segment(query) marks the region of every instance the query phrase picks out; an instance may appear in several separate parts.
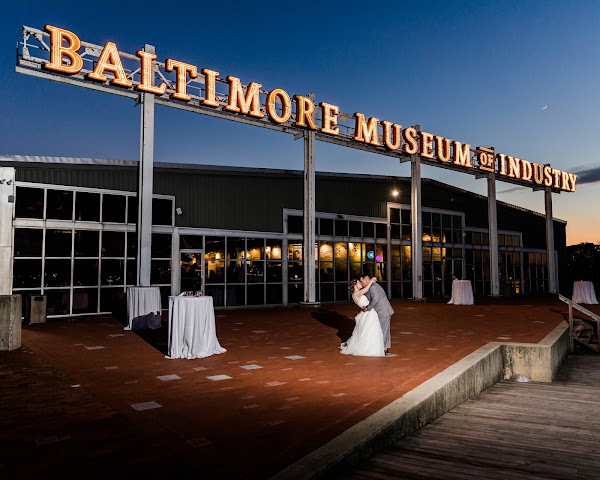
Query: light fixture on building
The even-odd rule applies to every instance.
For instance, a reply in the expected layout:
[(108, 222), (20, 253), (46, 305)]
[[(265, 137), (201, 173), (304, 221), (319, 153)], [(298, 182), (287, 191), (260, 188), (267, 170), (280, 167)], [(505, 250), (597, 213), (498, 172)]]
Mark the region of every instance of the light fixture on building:
[(399, 191), (395, 189), (392, 191), (392, 195), (395, 197), (397, 197), (399, 195)]

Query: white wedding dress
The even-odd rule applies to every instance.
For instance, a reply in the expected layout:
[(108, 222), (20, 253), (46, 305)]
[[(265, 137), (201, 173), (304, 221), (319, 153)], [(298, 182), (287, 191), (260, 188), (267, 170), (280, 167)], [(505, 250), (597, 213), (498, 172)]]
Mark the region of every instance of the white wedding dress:
[[(366, 312), (361, 311), (355, 318), (356, 324), (351, 337), (339, 347), (342, 354), (361, 356), (385, 356), (383, 335), (377, 312), (373, 309)], [(366, 296), (362, 295), (357, 304), (360, 308), (367, 306), (369, 302)]]

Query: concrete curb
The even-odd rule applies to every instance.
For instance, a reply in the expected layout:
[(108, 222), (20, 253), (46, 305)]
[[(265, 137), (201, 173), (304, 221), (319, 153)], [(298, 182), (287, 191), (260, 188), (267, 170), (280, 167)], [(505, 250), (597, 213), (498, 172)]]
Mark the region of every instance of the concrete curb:
[(522, 374), (534, 381), (551, 382), (568, 354), (569, 348), (568, 326), (563, 322), (558, 326), (538, 344), (525, 344), (490, 342), (388, 405), (275, 475), (271, 480), (313, 480), (332, 477), (355, 465), (359, 462), (392, 445), (405, 436), (421, 428), (458, 405), (473, 397), (494, 384), (515, 374)]

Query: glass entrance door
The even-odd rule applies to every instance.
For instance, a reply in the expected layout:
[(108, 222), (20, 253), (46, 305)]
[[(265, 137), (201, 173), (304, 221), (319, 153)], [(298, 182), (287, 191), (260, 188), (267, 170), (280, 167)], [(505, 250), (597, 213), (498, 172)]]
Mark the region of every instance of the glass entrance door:
[(180, 292), (189, 291), (195, 292), (200, 291), (204, 292), (204, 252), (201, 250), (180, 250), (180, 266), (181, 270), (180, 277)]

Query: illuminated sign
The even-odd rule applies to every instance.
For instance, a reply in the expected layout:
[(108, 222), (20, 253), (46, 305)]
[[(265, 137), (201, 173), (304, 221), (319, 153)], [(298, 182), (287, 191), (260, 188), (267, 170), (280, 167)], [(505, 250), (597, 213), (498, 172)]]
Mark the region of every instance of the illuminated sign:
[[(577, 175), (495, 151), (490, 148), (478, 147), (423, 131), (414, 126), (404, 127), (399, 124), (373, 117), (368, 118), (359, 111), (351, 115), (341, 113), (338, 106), (324, 102), (316, 103), (310, 96), (289, 94), (280, 87), (264, 92), (260, 83), (252, 82), (244, 86), (239, 78), (231, 75), (222, 80), (220, 72), (168, 58), (162, 64), (154, 53), (138, 50), (135, 55), (119, 52), (115, 43), (107, 42), (103, 47), (83, 42), (74, 33), (64, 29), (46, 25), (44, 31), (24, 27), (23, 51), (16, 70), (27, 73), (27, 69), (38, 69), (64, 76), (77, 77), (79, 82), (90, 82), (131, 92), (150, 93), (166, 105), (166, 101), (185, 104), (199, 113), (211, 114), (208, 109), (251, 119), (245, 122), (265, 126), (269, 124), (292, 130), (302, 129), (317, 132), (320, 140), (331, 141), (333, 137), (344, 138), (346, 146), (362, 144), (362, 149), (408, 158), (417, 155), (428, 164), (484, 174), (494, 173), (500, 179), (532, 187), (548, 187), (554, 190), (574, 192)], [(44, 46), (49, 58), (42, 59), (31, 54), (26, 40), (33, 35)], [(44, 42), (42, 36), (50, 36), (49, 47)], [(125, 63), (133, 65), (126, 69)]]

